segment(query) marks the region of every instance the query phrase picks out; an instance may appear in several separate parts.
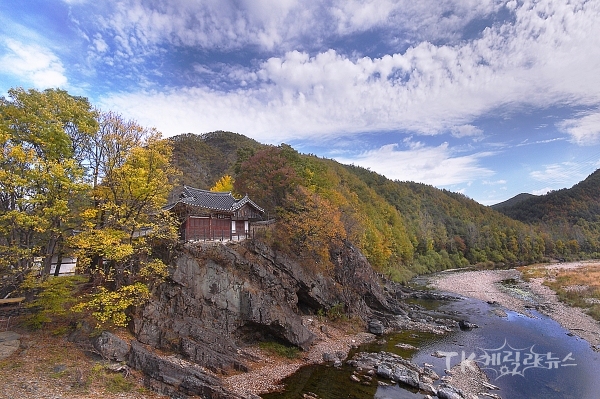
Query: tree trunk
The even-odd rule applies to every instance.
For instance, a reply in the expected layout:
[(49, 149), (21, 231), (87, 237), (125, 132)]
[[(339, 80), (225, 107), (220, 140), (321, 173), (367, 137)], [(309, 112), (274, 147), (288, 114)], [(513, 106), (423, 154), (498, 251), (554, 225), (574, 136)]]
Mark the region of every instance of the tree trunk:
[(54, 255), (58, 239), (53, 237), (49, 239), (46, 249), (46, 253), (44, 259), (43, 267), (42, 272), (42, 277), (44, 278), (50, 274), (52, 262), (52, 259)]
[(63, 253), (61, 248), (58, 252), (56, 268), (55, 269), (54, 275), (55, 277), (59, 276), (60, 273), (61, 263), (62, 265)]

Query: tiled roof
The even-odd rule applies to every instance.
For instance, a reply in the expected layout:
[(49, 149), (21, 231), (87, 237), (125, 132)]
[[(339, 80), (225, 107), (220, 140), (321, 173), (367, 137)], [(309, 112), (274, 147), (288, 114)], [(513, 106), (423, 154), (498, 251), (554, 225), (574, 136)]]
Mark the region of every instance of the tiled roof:
[(215, 192), (184, 186), (180, 199), (176, 202), (165, 207), (165, 209), (172, 209), (176, 204), (181, 203), (188, 205), (200, 207), (212, 210), (228, 212), (234, 212), (247, 203), (251, 205), (261, 213), (265, 211), (246, 196), (238, 201), (232, 196), (231, 192)]
[(251, 200), (249, 198), (246, 194), (245, 196), (234, 204), (233, 210), (235, 210), (239, 209), (244, 205), (247, 203), (251, 205), (262, 213), (264, 213), (264, 209), (260, 207), (255, 203)]

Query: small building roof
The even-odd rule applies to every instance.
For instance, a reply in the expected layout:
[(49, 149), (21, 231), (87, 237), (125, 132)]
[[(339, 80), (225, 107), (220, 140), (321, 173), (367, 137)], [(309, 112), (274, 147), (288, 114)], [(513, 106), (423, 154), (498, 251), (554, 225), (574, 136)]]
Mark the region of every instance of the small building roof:
[(245, 195), (242, 199), (236, 200), (230, 192), (215, 192), (184, 186), (181, 194), (179, 200), (171, 204), (167, 205), (164, 209), (168, 211), (180, 203), (187, 205), (199, 207), (211, 210), (226, 212), (234, 212), (246, 204), (249, 204), (261, 213), (264, 213), (264, 209), (260, 207)]

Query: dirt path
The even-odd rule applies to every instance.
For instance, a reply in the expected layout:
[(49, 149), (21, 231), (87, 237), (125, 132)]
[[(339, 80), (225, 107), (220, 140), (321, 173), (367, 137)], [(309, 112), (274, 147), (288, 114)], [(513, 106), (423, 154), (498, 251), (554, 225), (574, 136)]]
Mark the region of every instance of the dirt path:
[[(449, 292), (490, 302), (494, 301), (506, 308), (530, 316), (527, 308), (534, 307), (540, 312), (552, 318), (574, 334), (588, 341), (595, 350), (600, 350), (600, 323), (589, 316), (581, 309), (568, 306), (559, 301), (554, 291), (542, 284), (546, 278), (535, 278), (527, 282), (519, 283), (516, 290), (504, 289), (500, 282), (507, 279), (519, 278), (521, 274), (516, 270), (487, 270), (485, 271), (475, 271), (443, 273), (431, 280), (430, 285), (436, 289)], [(566, 269), (574, 269), (582, 267), (600, 266), (599, 262), (591, 263), (575, 262), (571, 263), (542, 265), (548, 272)], [(522, 296), (519, 291), (526, 294)]]

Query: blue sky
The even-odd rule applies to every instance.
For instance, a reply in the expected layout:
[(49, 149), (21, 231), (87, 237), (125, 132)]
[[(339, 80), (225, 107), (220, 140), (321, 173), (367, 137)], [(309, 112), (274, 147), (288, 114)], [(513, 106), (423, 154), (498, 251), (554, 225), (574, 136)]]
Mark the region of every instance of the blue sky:
[(116, 111), (146, 126), (158, 128), (166, 136), (224, 130), (241, 133), (264, 143), (289, 143), (300, 151), (367, 167), (392, 179), (418, 181), (462, 193), (488, 206), (523, 192), (539, 194), (573, 185), (600, 167), (600, 1), (395, 0), (339, 0), (317, 1), (285, 0), (89, 0), (0, 0), (0, 94), (12, 87), (37, 88), (60, 87), (75, 95), (87, 96), (99, 109)]

